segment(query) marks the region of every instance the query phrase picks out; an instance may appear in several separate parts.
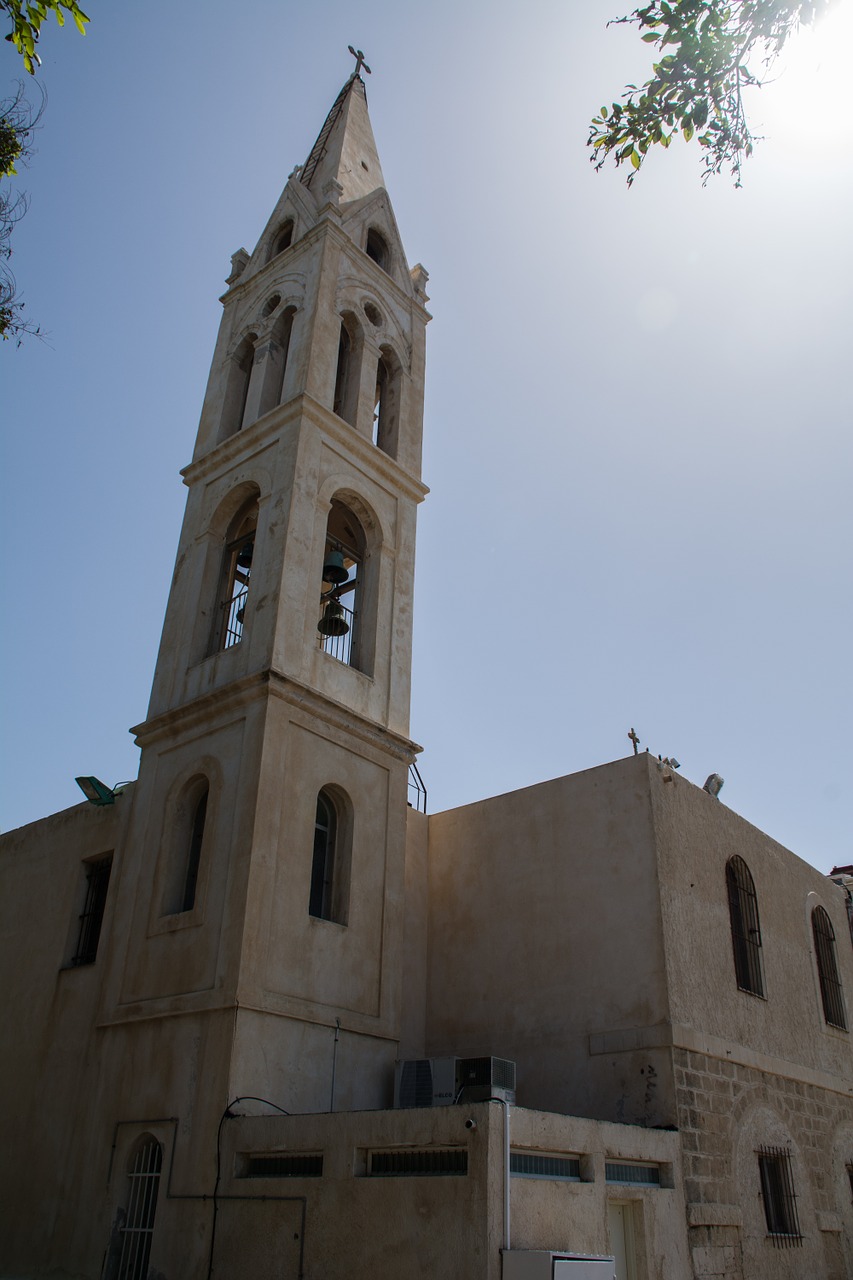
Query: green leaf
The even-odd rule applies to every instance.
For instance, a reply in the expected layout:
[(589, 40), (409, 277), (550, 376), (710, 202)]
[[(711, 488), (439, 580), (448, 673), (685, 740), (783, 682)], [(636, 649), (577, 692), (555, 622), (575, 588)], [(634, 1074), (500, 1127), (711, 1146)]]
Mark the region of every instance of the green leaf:
[(660, 38), (657, 32), (652, 32), (641, 37), (644, 42), (649, 43), (656, 43)]
[(632, 165), (635, 170), (639, 169), (641, 162), (641, 157), (636, 151), (632, 151), (630, 158)]

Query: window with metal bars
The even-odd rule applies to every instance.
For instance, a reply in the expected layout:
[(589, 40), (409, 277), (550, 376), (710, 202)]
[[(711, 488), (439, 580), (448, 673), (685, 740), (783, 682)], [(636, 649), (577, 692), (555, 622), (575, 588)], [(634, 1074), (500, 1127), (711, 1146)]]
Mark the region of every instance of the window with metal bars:
[(463, 1176), (467, 1174), (468, 1151), (463, 1148), (440, 1149), (432, 1148), (419, 1150), (373, 1151), (369, 1153), (368, 1166), (368, 1176)]
[(735, 969), (738, 988), (756, 996), (764, 997), (764, 982), (762, 965), (761, 936), (756, 892), (751, 874), (745, 862), (739, 856), (733, 856), (726, 865), (726, 878)]
[(273, 1178), (288, 1177), (321, 1177), (323, 1173), (323, 1155), (314, 1153), (264, 1153), (247, 1157), (244, 1169), (240, 1176), (250, 1178), (269, 1177)]
[(180, 910), (184, 912), (192, 909), (195, 904), (196, 893), (204, 835), (209, 789), (205, 786), (194, 808), (187, 855), (187, 862)]
[(82, 913), (81, 911), (77, 942), (72, 960), (74, 967), (94, 963), (97, 953), (109, 883), (112, 857), (107, 857), (87, 864), (86, 879), (86, 895)]
[(580, 1181), (580, 1162), (577, 1156), (557, 1156), (528, 1152), (510, 1152), (510, 1171), (513, 1176), (571, 1181)]
[(143, 1280), (147, 1277), (162, 1163), (162, 1149), (158, 1141), (149, 1135), (140, 1143), (131, 1157), (128, 1168), (129, 1189), (126, 1218), (121, 1230), (121, 1251), (116, 1280)]
[(605, 1181), (612, 1184), (660, 1186), (660, 1166), (633, 1162), (605, 1161)]
[(802, 1235), (799, 1224), (793, 1180), (791, 1153), (787, 1148), (773, 1147), (762, 1147), (757, 1150), (759, 1166), (762, 1197), (768, 1234), (778, 1247), (792, 1247), (802, 1243)]
[(821, 995), (825, 1019), (828, 1024), (842, 1030), (848, 1030), (842, 989), (836, 961), (834, 932), (828, 913), (819, 905), (812, 911), (812, 926)]

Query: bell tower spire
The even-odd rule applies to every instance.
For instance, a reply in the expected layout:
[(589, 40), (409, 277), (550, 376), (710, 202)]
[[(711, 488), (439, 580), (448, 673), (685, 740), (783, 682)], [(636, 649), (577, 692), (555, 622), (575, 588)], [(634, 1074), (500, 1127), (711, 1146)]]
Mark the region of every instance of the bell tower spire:
[(135, 731), (143, 752), (135, 802), (134, 857), (141, 869), (125, 958), (110, 996), (111, 1019), (230, 1008), (227, 1093), (279, 1098), (287, 1110), (327, 1109), (329, 1094), (299, 1062), (326, 1050), (330, 1028), (341, 1039), (337, 1076), (338, 1106), (382, 1106), (399, 1033), (403, 880), (408, 768), (418, 749), (408, 736), (416, 507), (427, 492), (420, 479), (427, 300), (423, 267), (409, 269), (387, 191), (367, 109), (362, 54), (334, 103), (304, 164), (293, 171), (253, 251), (234, 254), (192, 462), (184, 471), (187, 503), (147, 718)]

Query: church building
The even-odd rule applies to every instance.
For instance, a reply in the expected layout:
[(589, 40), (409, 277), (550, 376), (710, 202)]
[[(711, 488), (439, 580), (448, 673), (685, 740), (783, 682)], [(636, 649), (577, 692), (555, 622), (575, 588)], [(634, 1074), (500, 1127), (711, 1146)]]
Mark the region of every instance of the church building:
[(421, 472), (428, 272), (408, 265), (373, 139), (360, 56), (303, 163), (292, 172), (254, 251), (234, 253), (193, 456), (183, 473), (187, 501), (147, 716), (133, 731), (142, 752), (138, 780), (115, 791), (87, 777), (81, 804), (1, 837), (0, 946), (5, 977), (0, 1278), (66, 1280), (654, 1280), (844, 1280), (853, 1275), (853, 957), (844, 883), (834, 883), (656, 758), (640, 754), (447, 812), (427, 815), (409, 725), (416, 511), (427, 492)]

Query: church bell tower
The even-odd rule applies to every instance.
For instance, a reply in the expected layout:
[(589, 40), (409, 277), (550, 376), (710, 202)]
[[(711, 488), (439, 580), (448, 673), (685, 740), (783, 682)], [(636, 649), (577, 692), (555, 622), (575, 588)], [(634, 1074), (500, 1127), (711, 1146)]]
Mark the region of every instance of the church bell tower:
[(123, 964), (115, 966), (104, 1017), (109, 1024), (181, 1018), (207, 1038), (207, 1061), (221, 1076), (221, 1095), (257, 1094), (293, 1111), (387, 1106), (399, 1032), (404, 860), (408, 770), (418, 748), (408, 739), (416, 507), (427, 492), (420, 478), (426, 323), (426, 270), (407, 265), (373, 137), (360, 61), (335, 101), (304, 164), (294, 169), (256, 247), (234, 253), (193, 459), (183, 473), (188, 497), (147, 718), (135, 731), (142, 753), (126, 860), (137, 870), (122, 877)]

